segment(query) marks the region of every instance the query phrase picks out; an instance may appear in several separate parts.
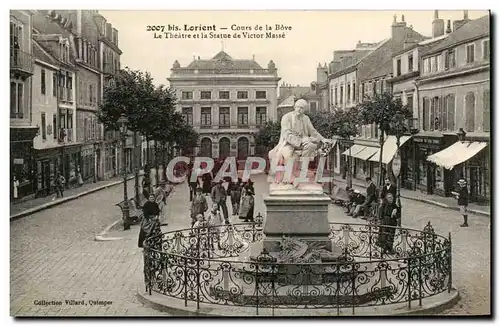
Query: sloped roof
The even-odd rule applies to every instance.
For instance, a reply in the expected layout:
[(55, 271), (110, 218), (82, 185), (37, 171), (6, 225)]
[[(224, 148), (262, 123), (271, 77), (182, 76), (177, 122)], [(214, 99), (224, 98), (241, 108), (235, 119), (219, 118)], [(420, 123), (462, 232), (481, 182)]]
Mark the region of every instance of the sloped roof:
[(47, 53), (37, 41), (33, 40), (33, 55), (35, 59), (38, 59), (49, 64), (58, 66), (58, 61), (53, 58), (49, 55)]
[(207, 60), (195, 60), (190, 63), (186, 68), (191, 69), (264, 69), (254, 60), (242, 60), (234, 59), (225, 52), (221, 51), (211, 59)]
[(491, 16), (487, 15), (482, 17), (468, 22), (463, 25), (458, 29), (450, 33), (448, 37), (441, 42), (430, 48), (426, 51), (426, 55), (435, 53), (451, 47), (457, 44), (471, 40), (488, 35), (489, 35), (490, 31), (490, 17)]
[[(358, 66), (357, 76), (361, 80), (365, 80), (387, 75), (388, 74), (392, 73), (392, 55), (397, 52), (402, 50), (404, 47), (404, 41), (398, 41), (391, 38), (365, 57)], [(412, 39), (419, 42), (425, 40), (425, 37), (417, 32), (410, 28), (406, 28), (406, 39)]]
[(294, 106), (295, 102), (295, 96), (293, 95), (291, 95), (288, 97), (279, 104), (277, 108), (292, 107)]

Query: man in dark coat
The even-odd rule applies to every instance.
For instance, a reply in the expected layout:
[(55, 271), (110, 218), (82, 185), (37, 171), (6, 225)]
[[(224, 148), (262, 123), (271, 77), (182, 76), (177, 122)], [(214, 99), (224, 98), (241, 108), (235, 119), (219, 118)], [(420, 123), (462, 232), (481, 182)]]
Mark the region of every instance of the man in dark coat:
[(462, 178), (458, 181), (458, 188), (456, 192), (452, 192), (452, 193), (457, 199), (461, 214), (463, 215), (464, 223), (459, 226), (464, 227), (468, 227), (468, 217), (467, 208), (469, 200), (469, 193), (466, 180)]
[(143, 243), (145, 239), (150, 237), (156, 233), (161, 233), (160, 227), (160, 223), (158, 217), (160, 213), (160, 209), (156, 201), (156, 197), (152, 194), (151, 194), (148, 201), (143, 205), (143, 219), (141, 223), (141, 229), (140, 229), (138, 245), (141, 249), (143, 247)]
[(220, 210), (223, 212), (223, 216), (225, 221), (225, 224), (229, 224), (228, 209), (227, 211), (226, 198), (227, 196), (226, 191), (223, 185), (223, 181), (219, 179), (219, 182), (212, 188), (211, 192), (211, 196), (212, 202), (218, 205)]
[(366, 177), (366, 181), (368, 184), (368, 186), (366, 190), (366, 197), (365, 201), (362, 205), (358, 205), (355, 210), (353, 214), (353, 218), (357, 218), (360, 213), (361, 209), (362, 209), (364, 214), (363, 219), (367, 219), (370, 210), (370, 206), (373, 202), (377, 200), (376, 191), (376, 187), (370, 177)]
[(381, 199), (385, 199), (387, 194), (387, 193), (391, 193), (394, 199), (395, 198), (396, 198), (397, 189), (396, 185), (393, 184), (389, 178), (386, 178), (384, 187), (381, 189), (380, 196)]

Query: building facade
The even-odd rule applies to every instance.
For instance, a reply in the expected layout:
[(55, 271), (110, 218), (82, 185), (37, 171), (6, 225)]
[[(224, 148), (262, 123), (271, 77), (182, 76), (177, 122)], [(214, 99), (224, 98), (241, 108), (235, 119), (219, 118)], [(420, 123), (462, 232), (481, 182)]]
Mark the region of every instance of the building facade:
[[(475, 20), (469, 20), (465, 10), (464, 19), (453, 23), (454, 29), (445, 40), (428, 49), (420, 58), (421, 71), (417, 83), (419, 95), (419, 116), (421, 131), (416, 139), (417, 143), (417, 187), (426, 192), (448, 196), (455, 186), (458, 179), (464, 177), (470, 186), (472, 200), (488, 202), (491, 192), (490, 137), (491, 96), (490, 91), (490, 16), (485, 16)], [(454, 155), (463, 158), (452, 164), (443, 159), (435, 159), (445, 151), (450, 151), (449, 148), (456, 148)], [(457, 141), (466, 147), (459, 149)]]
[(211, 59), (203, 60), (199, 57), (183, 68), (176, 60), (168, 79), (178, 98), (177, 110), (181, 112), (187, 121), (200, 134), (198, 147), (192, 153), (196, 155), (222, 159), (229, 156), (233, 156), (242, 159), (255, 154), (255, 136), (259, 127), (268, 121), (277, 119), (277, 91), (279, 79), (274, 62), (270, 61), (265, 70), (254, 60), (240, 60), (234, 59), (225, 52), (221, 51)]
[(33, 126), (31, 92), (34, 66), (32, 36), (33, 16), (34, 12), (29, 10), (10, 10), (10, 152), (10, 200), (17, 200), (34, 194), (36, 177), (33, 158), (33, 140), (40, 128)]
[(65, 148), (76, 143), (76, 131), (74, 127), (76, 123), (75, 82), (75, 74), (76, 68), (69, 55), (70, 51), (69, 40), (59, 35), (50, 35), (34, 34), (33, 49), (35, 64), (32, 93), (33, 123), (39, 126), (39, 131), (34, 140), (36, 175), (36, 196), (45, 196), (55, 192), (55, 180), (57, 173), (61, 173), (71, 187), (77, 184), (77, 174), (80, 170), (79, 160), (65, 160)]

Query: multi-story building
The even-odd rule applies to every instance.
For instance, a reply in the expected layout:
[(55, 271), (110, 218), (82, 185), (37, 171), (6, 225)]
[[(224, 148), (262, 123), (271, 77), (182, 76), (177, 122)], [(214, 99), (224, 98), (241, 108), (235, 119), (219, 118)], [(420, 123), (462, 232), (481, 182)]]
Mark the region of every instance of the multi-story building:
[(294, 86), (284, 83), (279, 87), (278, 105), (277, 114), (279, 120), (285, 114), (293, 110), (293, 106), (294, 102), (298, 99), (302, 99), (306, 100), (308, 104), (308, 108), (310, 112), (315, 112), (321, 109), (320, 105), (322, 104), (321, 94), (316, 82), (312, 82), (309, 86), (299, 86), (301, 85)]
[[(104, 88), (112, 85), (114, 77), (120, 72), (120, 56), (122, 52), (119, 47), (118, 42), (118, 30), (111, 25), (100, 13), (94, 11), (94, 19), (99, 31), (99, 46), (100, 68), (102, 72), (100, 88), (101, 100), (104, 93)], [(119, 131), (108, 131), (104, 130), (104, 140), (101, 148), (100, 144), (96, 144), (96, 157), (99, 171), (103, 171), (104, 178), (115, 176), (120, 172), (119, 167), (121, 160), (120, 154)], [(131, 157), (130, 141), (127, 139), (127, 155), (129, 162)], [(104, 156), (103, 160), (99, 159)]]
[(211, 59), (203, 60), (198, 57), (185, 67), (181, 67), (178, 61), (175, 61), (168, 79), (172, 88), (176, 90), (178, 101), (177, 108), (200, 135), (200, 143), (194, 154), (216, 158), (224, 158), (230, 156), (236, 156), (241, 159), (255, 154), (255, 141), (254, 137), (260, 125), (264, 125), (269, 120), (277, 120), (277, 91), (279, 79), (274, 62), (270, 61), (265, 70), (254, 60), (240, 60), (234, 59), (225, 52), (221, 51)]
[[(432, 23), (432, 38), (419, 42), (413, 39), (409, 39), (405, 40), (403, 49), (393, 54), (393, 68), (393, 77), (387, 81), (391, 84), (393, 97), (400, 99), (413, 113), (413, 121), (410, 125), (413, 129), (417, 131), (422, 128), (419, 119), (419, 110), (418, 91), (416, 80), (420, 75), (421, 71), (420, 60), (420, 56), (430, 48), (437, 45), (448, 37), (451, 31), (449, 20), (446, 32), (444, 26), (444, 20), (440, 19), (436, 9)], [(401, 173), (402, 187), (415, 190), (417, 187), (417, 180), (419, 176), (417, 172), (414, 155), (415, 155), (415, 141), (418, 141), (422, 134), (416, 134), (408, 141), (407, 150), (402, 152), (402, 164)]]
[(64, 160), (65, 149), (75, 143), (76, 130), (72, 127), (76, 125), (75, 104), (75, 74), (76, 68), (73, 63), (70, 54), (69, 39), (56, 34), (49, 35), (33, 34), (33, 52), (35, 60), (35, 66), (33, 78), (32, 97), (33, 123), (41, 128), (34, 140), (36, 172), (36, 196), (43, 196), (55, 192), (55, 177), (58, 172), (64, 175), (67, 181), (71, 185), (77, 184), (77, 173), (80, 169), (79, 160)]
[(453, 22), (453, 30), (447, 38), (426, 50), (420, 57), (420, 76), (417, 80), (419, 108), (420, 132), (415, 138), (416, 144), (417, 187), (426, 192), (444, 195), (449, 195), (459, 178), (464, 177), (468, 182), (473, 200), (489, 200), (491, 191), (491, 169), (489, 156), (491, 103), (490, 88), (490, 17), (486, 16), (470, 21), (465, 10), (463, 20)]
[(36, 176), (34, 168), (33, 155), (33, 140), (39, 129), (32, 121), (31, 92), (34, 63), (32, 52), (32, 27), (33, 11), (27, 10), (10, 10), (10, 153), (10, 187), (11, 199), (16, 200), (30, 195), (35, 192), (35, 182)]

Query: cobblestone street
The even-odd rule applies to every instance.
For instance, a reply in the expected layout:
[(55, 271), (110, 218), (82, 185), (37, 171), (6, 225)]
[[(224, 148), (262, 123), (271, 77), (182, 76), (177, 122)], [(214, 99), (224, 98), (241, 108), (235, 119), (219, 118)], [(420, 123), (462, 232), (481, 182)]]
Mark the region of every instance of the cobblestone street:
[[(115, 315), (167, 315), (142, 305), (136, 297), (137, 286), (142, 286), (142, 252), (137, 246), (138, 226), (133, 226), (130, 231), (121, 231), (119, 225), (112, 229), (108, 237), (124, 237), (120, 240), (100, 242), (94, 241), (94, 236), (121, 217), (120, 209), (114, 205), (122, 199), (122, 186), (115, 186), (11, 222), (10, 226), (11, 240), (11, 256), (10, 260), (11, 278), (11, 315), (20, 316)], [(403, 226), (420, 230), (430, 221), (438, 234), (447, 236), (451, 231), (453, 244), (453, 285), (460, 291), (461, 299), (457, 305), (443, 313), (448, 314), (488, 314), (490, 302), (490, 240), (489, 217), (471, 215), (469, 219), (470, 228), (460, 228), (461, 218), (458, 212), (418, 202), (403, 199)], [(167, 205), (166, 219), (169, 224), (164, 231), (189, 227), (189, 197), (186, 183), (175, 187)], [(256, 197), (255, 213), (265, 213), (262, 197), (266, 195), (267, 184), (264, 176), (255, 177)], [(350, 222), (363, 223), (345, 215), (340, 207), (331, 204), (329, 219), (333, 222)], [(90, 300), (113, 301), (108, 305), (73, 306), (64, 304), (64, 300)], [(63, 305), (47, 307), (35, 304), (35, 300), (63, 301)], [(133, 189), (133, 181), (129, 181), (129, 189)]]

